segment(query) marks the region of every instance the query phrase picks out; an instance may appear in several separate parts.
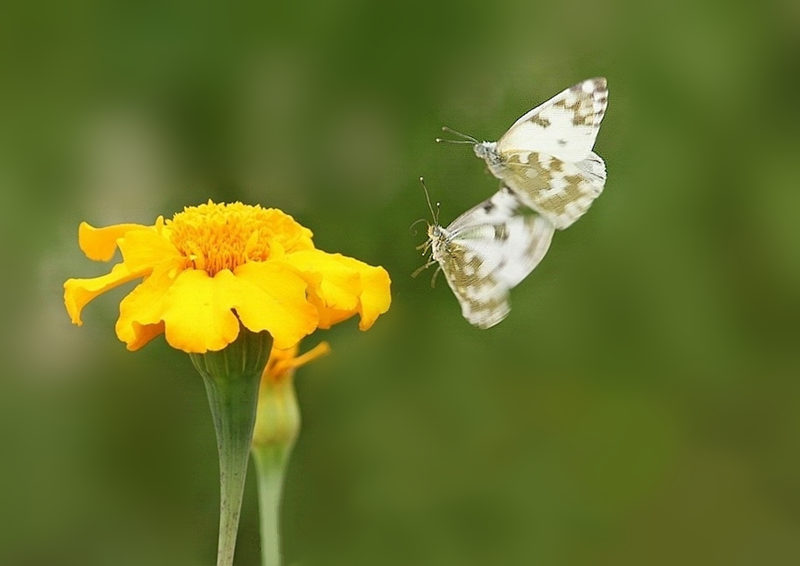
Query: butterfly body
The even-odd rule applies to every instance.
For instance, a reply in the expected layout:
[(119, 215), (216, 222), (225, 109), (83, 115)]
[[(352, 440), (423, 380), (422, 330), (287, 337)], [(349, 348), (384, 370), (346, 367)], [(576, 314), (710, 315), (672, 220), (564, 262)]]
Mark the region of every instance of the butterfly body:
[(538, 265), (549, 247), (554, 230), (552, 224), (543, 217), (527, 209), (510, 189), (502, 187), (495, 195), (464, 213), (445, 228), (435, 222), (428, 227), (428, 240), (424, 247), (430, 249), (431, 259), (426, 266), (436, 262), (460, 303), (463, 316), (472, 324), (480, 328), (488, 328), (502, 321), (510, 310), (508, 299), (510, 289), (517, 285)]
[(604, 188), (606, 173), (604, 161), (592, 150), (607, 104), (607, 86), (604, 77), (584, 81), (567, 89), (519, 118), (497, 142), (477, 142), (473, 147), (475, 154), (486, 161), (489, 170), (516, 194), (523, 203), (543, 215), (558, 229), (567, 228), (585, 213)]

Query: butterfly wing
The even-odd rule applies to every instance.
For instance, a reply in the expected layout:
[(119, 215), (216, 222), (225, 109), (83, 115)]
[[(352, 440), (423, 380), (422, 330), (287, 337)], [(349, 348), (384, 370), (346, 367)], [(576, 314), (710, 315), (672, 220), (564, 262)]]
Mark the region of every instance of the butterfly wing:
[(488, 328), (502, 321), (509, 312), (508, 292), (525, 278), (541, 261), (550, 245), (554, 230), (553, 225), (541, 216), (527, 209), (508, 187), (502, 187), (495, 195), (458, 217), (447, 229), (448, 236), (443, 243), (444, 249), (434, 249), (434, 257), (439, 261), (448, 283), (461, 304), (463, 316), (472, 324), (481, 328)]
[(587, 158), (592, 149), (607, 106), (607, 83), (605, 78), (592, 78), (570, 87), (527, 113), (517, 120), (497, 142), (497, 151), (501, 154), (517, 151), (531, 151), (545, 153), (567, 162), (578, 162)]
[(497, 168), (503, 181), (513, 190), (524, 203), (544, 216), (558, 229), (566, 229), (588, 210), (594, 200), (602, 193), (606, 178), (605, 164), (599, 156), (591, 152), (587, 158), (577, 163), (563, 161), (545, 153), (511, 151), (506, 153), (502, 165)]
[(467, 321), (480, 328), (490, 328), (503, 320), (511, 310), (508, 301), (508, 288), (502, 284), (491, 274), (480, 277), (474, 272), (474, 266), (467, 265), (465, 256), (470, 253), (468, 246), (460, 244), (451, 244), (449, 253), (439, 260), (443, 272), (450, 287), (461, 305), (462, 314)]

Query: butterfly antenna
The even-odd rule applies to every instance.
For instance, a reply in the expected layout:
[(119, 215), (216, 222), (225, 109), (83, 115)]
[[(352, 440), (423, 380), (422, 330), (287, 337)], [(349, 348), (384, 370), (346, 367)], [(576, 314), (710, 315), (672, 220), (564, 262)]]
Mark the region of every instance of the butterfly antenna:
[(444, 142), (448, 143), (461, 144), (476, 144), (481, 143), (477, 139), (471, 136), (455, 130), (446, 126), (442, 126), (442, 130), (446, 132), (461, 138), (460, 140), (452, 140), (440, 138), (436, 138), (436, 142), (439, 143)]
[(462, 144), (467, 145), (475, 145), (476, 142), (471, 141), (467, 140), (456, 140), (441, 138), (436, 137), (435, 140), (436, 143)]
[(424, 179), (421, 175), (419, 179), (423, 188), (428, 206), (435, 224), (438, 225), (438, 220), (439, 214), (438, 214), (440, 203), (437, 202), (437, 206), (436, 211), (434, 211), (429, 195), (429, 193), (425, 184)]

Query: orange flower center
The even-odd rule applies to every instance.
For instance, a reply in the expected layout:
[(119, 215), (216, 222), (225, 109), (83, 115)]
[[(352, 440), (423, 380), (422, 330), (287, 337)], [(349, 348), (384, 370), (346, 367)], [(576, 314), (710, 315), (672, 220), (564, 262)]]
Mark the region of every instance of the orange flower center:
[(276, 254), (303, 249), (312, 249), (311, 231), (301, 226), (290, 216), (277, 209), (266, 209), (237, 202), (229, 204), (215, 204), (210, 201), (206, 204), (185, 208), (183, 212), (175, 214), (172, 220), (166, 222), (172, 244), (187, 258), (194, 268), (204, 270), (211, 276), (224, 269), (233, 270), (238, 266), (251, 261), (265, 261)]

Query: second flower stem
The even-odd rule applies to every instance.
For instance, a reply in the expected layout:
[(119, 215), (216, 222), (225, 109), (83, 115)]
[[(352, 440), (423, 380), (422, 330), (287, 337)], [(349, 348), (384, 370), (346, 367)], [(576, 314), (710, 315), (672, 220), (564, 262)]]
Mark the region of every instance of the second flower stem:
[(295, 393), (291, 371), (280, 376), (271, 376), (263, 380), (259, 394), (258, 413), (252, 447), (258, 482), (262, 553), (262, 566), (280, 566), (281, 560), (279, 519), (282, 488), (289, 457), (300, 428), (300, 415)]
[(281, 561), (279, 521), (281, 496), (289, 450), (276, 447), (263, 448), (253, 450), (254, 459), (258, 480), (261, 539), (262, 566), (280, 566)]

